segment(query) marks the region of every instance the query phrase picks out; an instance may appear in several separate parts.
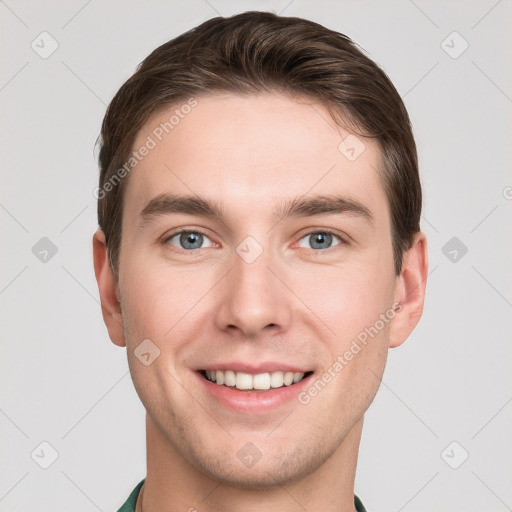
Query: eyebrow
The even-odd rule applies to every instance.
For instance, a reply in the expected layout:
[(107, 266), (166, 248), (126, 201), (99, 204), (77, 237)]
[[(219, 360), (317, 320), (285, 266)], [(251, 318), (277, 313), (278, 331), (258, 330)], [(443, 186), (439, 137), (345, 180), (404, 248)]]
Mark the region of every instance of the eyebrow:
[[(290, 199), (273, 210), (274, 217), (281, 219), (293, 217), (308, 217), (325, 214), (346, 214), (360, 217), (373, 225), (374, 218), (369, 208), (355, 200), (333, 195), (318, 195), (307, 198), (303, 196)], [(222, 205), (212, 199), (191, 195), (160, 194), (149, 201), (140, 213), (140, 226), (144, 227), (153, 220), (159, 217), (176, 213), (195, 215), (207, 218), (216, 218), (225, 223), (226, 217)]]

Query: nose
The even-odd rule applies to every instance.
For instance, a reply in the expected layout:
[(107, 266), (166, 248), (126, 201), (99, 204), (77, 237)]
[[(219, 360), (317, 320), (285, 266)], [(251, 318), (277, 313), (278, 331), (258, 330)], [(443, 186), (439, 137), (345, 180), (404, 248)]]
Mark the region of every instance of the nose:
[(220, 307), (217, 311), (216, 323), (220, 329), (226, 331), (231, 330), (242, 339), (254, 339), (263, 334), (269, 335), (267, 331), (281, 332), (288, 329), (291, 317), (291, 305), (292, 295), (283, 283), (286, 279), (281, 276), (277, 266), (268, 253), (264, 251), (254, 262), (247, 262), (235, 252), (233, 259), (233, 266), (221, 283), (222, 288), (219, 294)]

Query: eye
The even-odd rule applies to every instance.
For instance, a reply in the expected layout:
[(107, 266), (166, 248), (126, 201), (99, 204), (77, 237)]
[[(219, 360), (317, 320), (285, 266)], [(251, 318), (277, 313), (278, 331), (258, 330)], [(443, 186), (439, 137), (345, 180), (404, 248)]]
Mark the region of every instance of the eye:
[[(334, 238), (338, 239), (339, 243), (334, 245), (339, 245), (345, 242), (340, 236), (328, 231), (314, 231), (316, 232), (311, 232), (300, 239), (299, 243), (299, 247), (307, 248), (311, 248), (315, 250), (327, 249), (333, 246), (332, 243)], [(308, 247), (301, 242), (304, 240), (306, 240), (305, 244), (310, 243), (312, 247)]]
[(206, 239), (210, 243), (204, 247), (209, 247), (213, 245), (208, 237), (203, 233), (199, 231), (191, 230), (184, 230), (175, 233), (168, 237), (165, 241), (165, 243), (176, 246), (181, 249), (188, 250), (194, 250), (203, 248), (202, 245)]

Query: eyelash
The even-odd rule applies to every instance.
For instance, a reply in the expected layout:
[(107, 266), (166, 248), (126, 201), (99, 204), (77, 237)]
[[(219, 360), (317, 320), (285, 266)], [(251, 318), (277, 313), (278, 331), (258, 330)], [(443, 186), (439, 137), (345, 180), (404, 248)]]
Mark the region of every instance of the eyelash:
[[(205, 232), (199, 229), (185, 229), (176, 231), (165, 237), (162, 243), (169, 247), (173, 247), (171, 251), (179, 252), (192, 253), (202, 249), (189, 249), (191, 250), (180, 249), (174, 246), (170, 246), (169, 241), (177, 235), (193, 233), (198, 234), (210, 238)], [(340, 240), (340, 243), (334, 246), (330, 247), (326, 249), (315, 249), (311, 248), (310, 251), (321, 252), (325, 252), (333, 249), (339, 245), (344, 245), (349, 244), (347, 240), (335, 231), (326, 228), (324, 229), (320, 229), (312, 230), (306, 233), (300, 237), (299, 241), (308, 236), (319, 233), (332, 235), (336, 237)]]

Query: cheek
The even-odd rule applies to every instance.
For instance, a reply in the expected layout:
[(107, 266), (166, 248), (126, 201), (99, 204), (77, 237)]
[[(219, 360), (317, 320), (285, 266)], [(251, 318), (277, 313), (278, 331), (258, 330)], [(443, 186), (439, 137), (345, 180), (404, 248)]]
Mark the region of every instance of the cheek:
[[(136, 388), (150, 394), (173, 382), (170, 374), (180, 379), (185, 377), (182, 366), (184, 358), (194, 347), (192, 340), (204, 338), (205, 320), (204, 304), (201, 300), (212, 287), (212, 280), (215, 276), (207, 276), (204, 270), (198, 269), (193, 271), (185, 266), (171, 268), (156, 261), (151, 263), (149, 258), (134, 256), (125, 267), (124, 276), (130, 276), (121, 283), (123, 319), (129, 362)], [(149, 367), (145, 367), (137, 358), (138, 348), (143, 341), (149, 339), (156, 347), (155, 352), (159, 356)]]
[(124, 268), (124, 276), (130, 276), (120, 282), (127, 353), (131, 376), (139, 397), (147, 409), (155, 412), (165, 410), (169, 411), (178, 410), (187, 404), (181, 404), (183, 397), (175, 390), (184, 375), (179, 371), (181, 355), (188, 345), (191, 337), (190, 320), (194, 318), (194, 305), (200, 296), (197, 288), (187, 286), (187, 279), (190, 280), (190, 272), (179, 272), (160, 269), (134, 257)]
[(375, 266), (353, 266), (344, 268), (324, 268), (305, 273), (296, 283), (301, 283), (296, 289), (297, 296), (304, 298), (304, 302), (315, 316), (323, 321), (328, 328), (329, 335), (333, 337), (341, 347), (367, 327), (371, 326), (379, 319), (381, 314), (385, 314), (391, 305), (394, 295), (393, 277), (391, 273), (381, 271)]
[(308, 305), (315, 314), (322, 322), (316, 321), (316, 333), (324, 325), (328, 326), (328, 336), (322, 337), (323, 349), (320, 374), (303, 397), (304, 401), (315, 401), (319, 417), (329, 418), (331, 424), (348, 425), (355, 421), (364, 413), (376, 394), (385, 365), (388, 349), (389, 326), (393, 316), (390, 312), (392, 297), (390, 282), (383, 279), (379, 281), (377, 275), (370, 277), (364, 272), (357, 272), (352, 268), (346, 275), (338, 274), (325, 278), (310, 279), (317, 284), (314, 294), (310, 293)]
[[(350, 266), (352, 268), (328, 270), (309, 277), (299, 295), (308, 293), (308, 306), (321, 321), (316, 320), (316, 333), (321, 328), (326, 335), (323, 339), (324, 349), (321, 366), (323, 373), (317, 378), (327, 380), (325, 396), (331, 395), (332, 400), (325, 400), (324, 404), (337, 403), (340, 407), (324, 413), (332, 416), (332, 421), (344, 423), (342, 419), (347, 415), (355, 420), (370, 404), (377, 391), (385, 365), (388, 349), (389, 326), (395, 313), (391, 310), (393, 297), (393, 275), (379, 270), (377, 266), (365, 267)], [(315, 388), (310, 391), (314, 395), (324, 388), (322, 383), (317, 383)], [(327, 331), (322, 325), (329, 326)]]
[(161, 337), (179, 321), (187, 311), (192, 309), (204, 293), (203, 289), (206, 285), (204, 276), (183, 266), (172, 268), (158, 260), (152, 261), (152, 258), (145, 258), (143, 254), (134, 254), (130, 261), (125, 264), (123, 278), (120, 283), (123, 309), (123, 316), (133, 321), (136, 333)]

